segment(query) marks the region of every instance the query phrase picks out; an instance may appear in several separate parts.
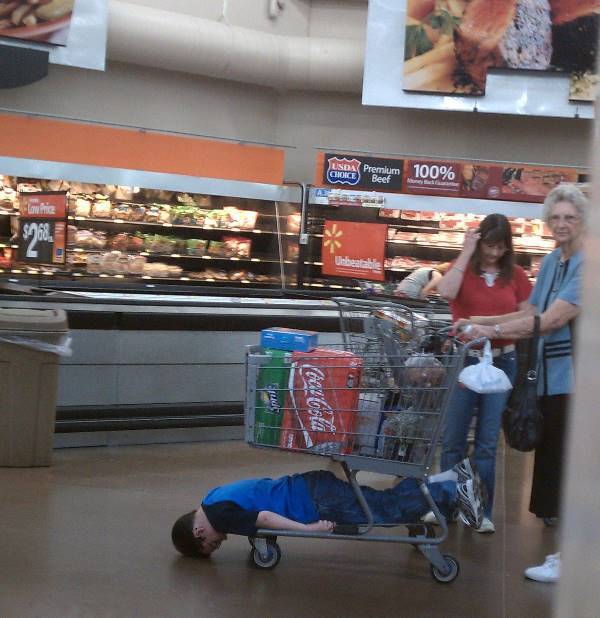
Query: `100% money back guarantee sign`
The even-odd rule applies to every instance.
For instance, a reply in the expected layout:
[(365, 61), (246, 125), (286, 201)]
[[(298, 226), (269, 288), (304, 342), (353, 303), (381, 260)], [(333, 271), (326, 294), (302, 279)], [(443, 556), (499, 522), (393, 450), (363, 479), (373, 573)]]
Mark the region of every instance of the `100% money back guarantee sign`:
[(18, 260), (21, 262), (41, 264), (65, 264), (67, 225), (67, 197), (66, 192), (37, 192), (19, 194), (20, 206), (18, 251)]

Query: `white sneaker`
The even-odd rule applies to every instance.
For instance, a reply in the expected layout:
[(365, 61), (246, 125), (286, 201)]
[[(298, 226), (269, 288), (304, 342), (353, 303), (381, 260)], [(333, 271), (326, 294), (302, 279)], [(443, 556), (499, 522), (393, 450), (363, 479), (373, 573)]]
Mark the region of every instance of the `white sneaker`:
[(433, 511), (430, 511), (424, 515), (421, 519), (421, 522), (435, 525), (439, 525), (439, 523)]
[(483, 517), (482, 521), (479, 527), (474, 529), (476, 532), (483, 533), (495, 533), (495, 527), (492, 521), (487, 517)]
[(550, 555), (546, 556), (545, 562), (541, 565), (533, 567), (527, 568), (524, 573), (525, 577), (540, 582), (558, 582), (560, 578), (561, 564), (560, 553)]

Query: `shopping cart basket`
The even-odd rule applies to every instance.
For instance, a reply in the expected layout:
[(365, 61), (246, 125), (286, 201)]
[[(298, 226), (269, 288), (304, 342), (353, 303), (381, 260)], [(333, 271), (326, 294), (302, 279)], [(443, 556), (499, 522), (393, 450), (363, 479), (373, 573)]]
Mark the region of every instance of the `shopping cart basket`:
[[(427, 480), (444, 420), (444, 414), (464, 361), (465, 347), (453, 345), (443, 353), (424, 350), (422, 344), (430, 334), (424, 322), (417, 324), (414, 315), (405, 307), (387, 303), (336, 299), (341, 313), (342, 344), (322, 346), (308, 353), (265, 350), (253, 345), (247, 349), (246, 378), (245, 439), (251, 446), (273, 448), (325, 457), (339, 462), (364, 514), (364, 524), (356, 526), (337, 526), (334, 533), (300, 532), (262, 529), (251, 539), (253, 563), (262, 568), (274, 568), (282, 554), (276, 540), (277, 536), (313, 537), (371, 541), (409, 543), (418, 548), (431, 563), (431, 574), (438, 582), (451, 582), (458, 576), (459, 564), (454, 557), (440, 552), (439, 546), (448, 536), (447, 524), (428, 489)], [(440, 533), (418, 521), (376, 523), (356, 478), (358, 471), (415, 479), (429, 507), (440, 523)], [(375, 532), (393, 526), (406, 526), (406, 534), (400, 536)]]

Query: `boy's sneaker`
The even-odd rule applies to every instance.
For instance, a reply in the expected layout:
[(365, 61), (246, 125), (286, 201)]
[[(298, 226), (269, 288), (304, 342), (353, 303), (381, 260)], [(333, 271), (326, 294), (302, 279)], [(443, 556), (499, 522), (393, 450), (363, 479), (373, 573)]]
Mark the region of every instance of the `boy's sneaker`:
[(459, 510), (459, 517), (465, 524), (473, 528), (480, 528), (483, 519), (484, 501), (481, 491), (479, 477), (475, 477), (457, 485), (457, 499)]
[(458, 463), (452, 468), (457, 474), (457, 483), (463, 483), (475, 476), (475, 472), (472, 463), (468, 457)]
[(439, 523), (433, 511), (429, 511), (424, 515), (422, 516), (421, 520), (423, 523), (435, 525), (439, 525)]
[(540, 582), (558, 582), (560, 578), (561, 566), (560, 553), (550, 555), (546, 556), (545, 562), (541, 565), (533, 567), (527, 568), (524, 573), (525, 577)]
[(495, 527), (493, 523), (489, 518), (484, 516), (480, 525), (478, 528), (475, 528), (475, 531), (481, 533), (495, 533)]

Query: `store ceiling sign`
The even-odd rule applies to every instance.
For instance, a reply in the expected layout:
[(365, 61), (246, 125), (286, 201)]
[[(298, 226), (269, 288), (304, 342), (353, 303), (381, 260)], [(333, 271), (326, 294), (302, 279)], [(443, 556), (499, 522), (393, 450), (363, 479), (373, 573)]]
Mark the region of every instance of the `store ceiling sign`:
[(18, 243), (18, 261), (31, 264), (65, 264), (67, 233), (67, 197), (66, 192), (38, 192), (36, 193), (21, 193), (19, 197), (20, 207)]
[(598, 76), (595, 69), (600, 21), (600, 0), (439, 0), (369, 0), (362, 104), (368, 105), (561, 117), (593, 118), (593, 103), (597, 95)]
[(460, 197), (461, 193), (462, 167), (460, 163), (441, 161), (432, 161), (408, 160), (405, 178), (405, 193), (440, 196)]
[(337, 277), (381, 281), (385, 281), (384, 262), (387, 233), (387, 225), (341, 221), (332, 221), (326, 220), (324, 228), (322, 246), (322, 274)]
[(341, 188), (356, 189), (366, 189), (382, 191), (393, 191), (400, 192), (402, 189), (404, 160), (399, 159), (379, 158), (326, 153), (323, 158), (321, 165), (321, 173), (318, 183)]

